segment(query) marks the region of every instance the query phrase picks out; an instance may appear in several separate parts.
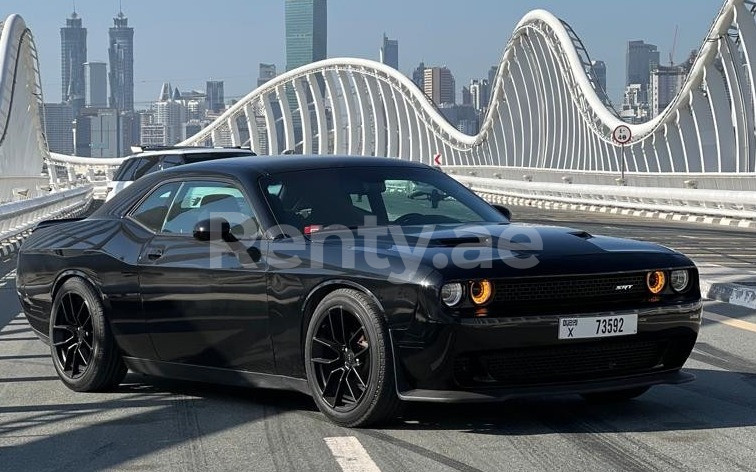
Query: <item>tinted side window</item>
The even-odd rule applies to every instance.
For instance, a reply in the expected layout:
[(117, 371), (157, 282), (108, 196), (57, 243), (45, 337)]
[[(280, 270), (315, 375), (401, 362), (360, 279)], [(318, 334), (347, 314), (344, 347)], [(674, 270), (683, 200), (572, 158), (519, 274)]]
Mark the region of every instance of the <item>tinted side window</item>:
[(132, 180), (136, 180), (143, 176), (161, 169), (160, 168), (160, 156), (152, 156), (148, 157), (142, 158), (134, 171), (134, 174)]
[(141, 159), (137, 158), (131, 158), (125, 160), (121, 165), (116, 173), (113, 178), (114, 181), (128, 181), (133, 180), (133, 175), (134, 171), (138, 164)]
[(172, 204), (161, 232), (177, 234), (192, 234), (195, 225), (201, 220), (217, 217), (223, 218), (230, 223), (232, 232), (236, 237), (250, 237), (257, 233), (258, 225), (252, 209), (241, 191), (233, 185), (221, 182), (205, 181), (191, 181), (183, 184)]
[(158, 232), (162, 227), (164, 221), (174, 197), (180, 186), (180, 182), (173, 182), (162, 185), (156, 189), (131, 213), (131, 217), (153, 231)]

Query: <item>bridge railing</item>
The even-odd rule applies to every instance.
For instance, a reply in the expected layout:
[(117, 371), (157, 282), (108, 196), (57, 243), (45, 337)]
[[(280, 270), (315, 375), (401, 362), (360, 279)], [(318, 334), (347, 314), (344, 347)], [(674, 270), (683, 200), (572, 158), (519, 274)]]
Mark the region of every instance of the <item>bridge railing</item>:
[(545, 182), (538, 182), (523, 180), (512, 180), (464, 175), (452, 175), (459, 181), (488, 200), (501, 203), (516, 202), (550, 202), (564, 204), (619, 208), (633, 210), (727, 218), (741, 220), (756, 220), (756, 193), (751, 191), (742, 191), (684, 188), (639, 187)]
[(86, 210), (93, 198), (93, 188), (90, 184), (79, 187), (25, 200), (0, 205), (0, 245), (19, 237), (34, 227), (39, 222), (48, 219), (66, 217)]

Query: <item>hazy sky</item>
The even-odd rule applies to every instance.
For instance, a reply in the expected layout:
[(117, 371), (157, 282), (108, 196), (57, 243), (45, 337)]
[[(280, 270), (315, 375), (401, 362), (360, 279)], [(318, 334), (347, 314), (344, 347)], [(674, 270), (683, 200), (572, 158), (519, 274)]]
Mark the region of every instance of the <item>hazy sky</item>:
[[(329, 0), (328, 23), (328, 57), (352, 56), (377, 60), (383, 32), (399, 41), (400, 70), (408, 74), (422, 60), (428, 65), (447, 65), (455, 75), (459, 100), (459, 89), (473, 77), (485, 77), (490, 66), (498, 63), (504, 47), (516, 23), (530, 9), (543, 8), (568, 22), (582, 39), (592, 59), (605, 60), (608, 70), (608, 93), (616, 103), (624, 88), (626, 44), (628, 40), (642, 39), (659, 47), (662, 59), (666, 63), (673, 41), (675, 26), (680, 25), (674, 61), (681, 62), (691, 50), (699, 48), (721, 4), (722, 0), (636, 0), (629, 2), (602, 0), (466, 0)], [(123, 9), (135, 31), (135, 106), (140, 108), (157, 99), (162, 82), (168, 81), (182, 90), (202, 88), (208, 78), (224, 80), (226, 98), (243, 96), (255, 87), (260, 62), (276, 63), (280, 73), (285, 68), (284, 49), (284, 0), (215, 0), (209, 1), (123, 0)], [(72, 2), (65, 0), (1, 0), (0, 18), (15, 12), (21, 14), (33, 32), (39, 52), (45, 102), (60, 101), (60, 28), (73, 9)], [(88, 32), (88, 59), (107, 61), (108, 31), (118, 10), (118, 0), (76, 0), (76, 8)]]

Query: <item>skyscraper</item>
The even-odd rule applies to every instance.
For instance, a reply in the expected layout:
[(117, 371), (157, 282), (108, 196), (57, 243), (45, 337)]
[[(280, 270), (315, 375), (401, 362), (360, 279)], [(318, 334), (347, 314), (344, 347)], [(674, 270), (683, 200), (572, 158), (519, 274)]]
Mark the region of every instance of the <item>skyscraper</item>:
[(413, 72), (412, 79), (415, 84), (422, 90), (424, 90), (424, 74), (425, 66), (423, 62), (420, 62), (417, 68)]
[(84, 63), (84, 67), (86, 83), (85, 103), (87, 107), (104, 108), (108, 107), (107, 88), (107, 65), (105, 62), (92, 61)]
[(327, 58), (327, 0), (286, 0), (285, 7), (286, 62), (286, 70), (288, 71), (300, 66)]
[(641, 40), (639, 41), (629, 41), (626, 56), (626, 85), (635, 84), (641, 84), (641, 88), (644, 92), (648, 89), (650, 73), (659, 63), (660, 56), (656, 45), (648, 44)]
[(61, 101), (72, 104), (77, 111), (84, 105), (85, 91), (85, 80), (84, 65), (87, 61), (87, 29), (82, 27), (82, 20), (75, 11), (66, 20), (66, 26), (60, 29), (61, 41), (61, 60), (62, 96)]
[(650, 77), (649, 92), (649, 98), (650, 112), (651, 116), (655, 116), (659, 114), (670, 104), (682, 87), (687, 73), (686, 69), (682, 66), (657, 66), (651, 73)]
[(380, 49), (380, 62), (398, 70), (399, 66), (398, 51), (398, 40), (393, 40), (388, 38), (384, 33), (383, 37), (383, 41), (382, 45)]
[(122, 111), (133, 111), (134, 100), (133, 41), (134, 29), (128, 26), (128, 20), (121, 10), (114, 19), (114, 26), (109, 29), (109, 54), (110, 70), (109, 74), (110, 92), (110, 107)]
[(424, 70), (424, 93), (437, 105), (448, 103), (452, 104), (455, 103), (455, 80), (450, 70), (446, 67), (431, 67)]
[(73, 132), (73, 128), (72, 124), (73, 120), (72, 108), (71, 104), (65, 103), (43, 103), (43, 112), (46, 138), (51, 152), (56, 152), (70, 155), (74, 153)]
[(259, 63), (259, 74), (257, 82), (258, 87), (262, 85), (268, 81), (276, 77), (276, 68), (275, 64)]
[(214, 112), (219, 112), (225, 108), (224, 95), (224, 81), (219, 81), (211, 80), (206, 82), (206, 100), (208, 105), (208, 109)]
[(490, 87), (487, 79), (472, 79), (469, 88), (469, 92), (471, 96), (471, 104), (476, 110), (481, 111), (488, 107), (490, 98)]

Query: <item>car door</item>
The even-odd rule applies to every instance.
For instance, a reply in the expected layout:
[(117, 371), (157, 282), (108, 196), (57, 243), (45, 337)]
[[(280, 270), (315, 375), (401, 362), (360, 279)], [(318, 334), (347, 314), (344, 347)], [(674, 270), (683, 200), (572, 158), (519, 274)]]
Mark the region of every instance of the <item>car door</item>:
[[(273, 358), (268, 325), (266, 287), (266, 267), (264, 263), (265, 242), (256, 237), (257, 230), (255, 214), (241, 188), (231, 182), (216, 180), (189, 180), (181, 183), (161, 227), (146, 246), (139, 260), (140, 282), (143, 306), (150, 336), (160, 359), (164, 361), (265, 372), (273, 372)], [(192, 235), (195, 224), (209, 218), (223, 218), (230, 223), (234, 237), (229, 240), (199, 240)]]

